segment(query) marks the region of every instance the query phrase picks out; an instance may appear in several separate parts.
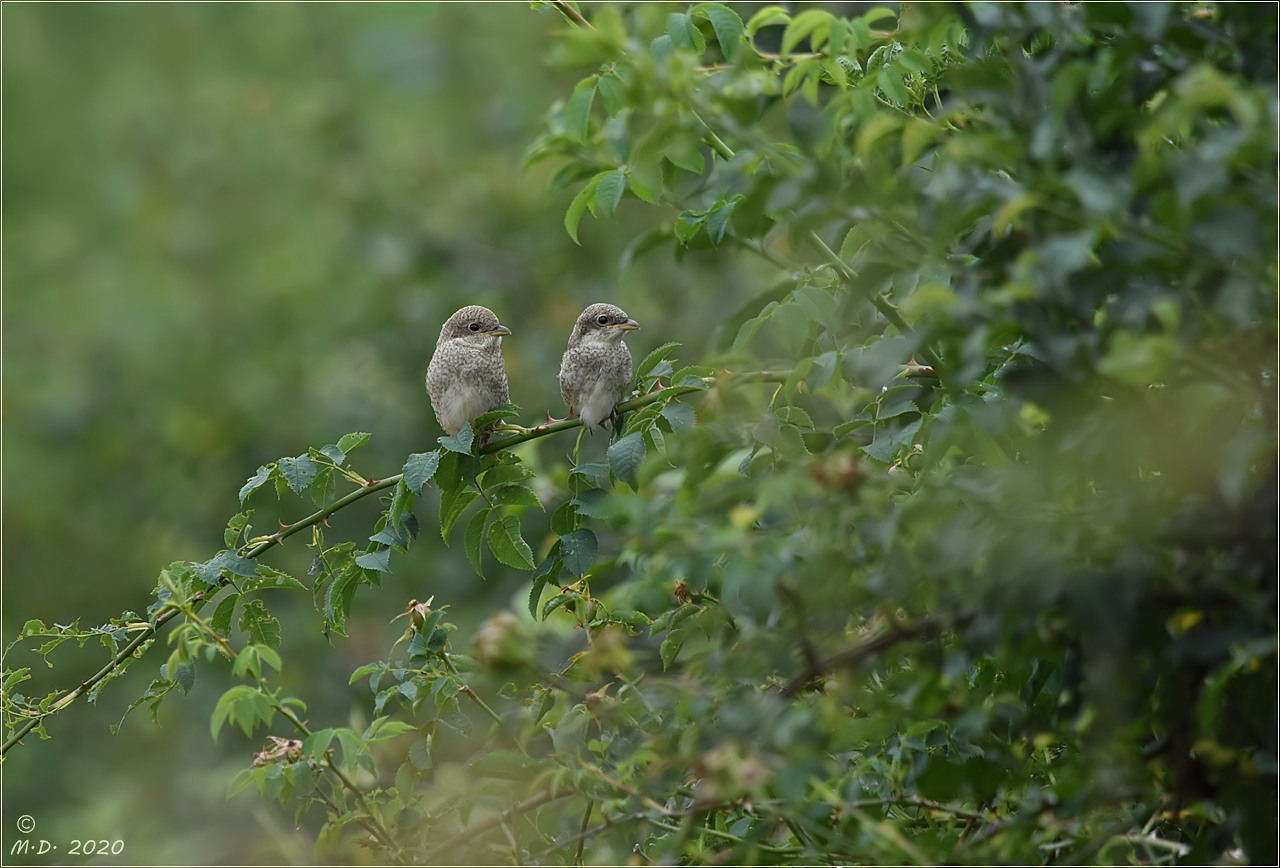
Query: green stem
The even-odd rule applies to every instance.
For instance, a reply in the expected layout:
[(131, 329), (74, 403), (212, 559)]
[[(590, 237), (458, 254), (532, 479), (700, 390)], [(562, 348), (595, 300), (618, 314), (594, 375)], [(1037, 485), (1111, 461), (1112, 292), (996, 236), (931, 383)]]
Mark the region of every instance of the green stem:
[(579, 829), (577, 846), (575, 851), (574, 864), (580, 867), (583, 863), (583, 855), (586, 838), (586, 833), (591, 815), (595, 805), (593, 800), (588, 799)]
[[(823, 254), (827, 261), (837, 272), (844, 283), (852, 289), (857, 282), (857, 275), (840, 256), (831, 249), (814, 230), (808, 230), (807, 237), (810, 243)], [(879, 312), (904, 335), (915, 334), (914, 329), (902, 317), (897, 308), (880, 295), (874, 294), (867, 297)], [(920, 353), (938, 373), (941, 369), (940, 359), (928, 345), (921, 344), (918, 349)]]
[(562, 13), (565, 17), (577, 24), (589, 30), (595, 29), (570, 3), (563, 0), (552, 0), (552, 6)]
[(493, 817), (475, 824), (432, 848), (424, 856), (423, 862), (432, 862), (435, 858), (489, 830), (498, 827), (513, 818), (543, 805), (575, 794), (571, 789), (558, 794), (547, 791), (538, 794)]
[[(775, 846), (748, 840), (740, 836), (705, 825), (698, 829), (699, 833), (740, 844), (753, 847), (763, 852), (779, 855), (792, 856), (798, 855), (803, 852), (800, 848)], [(650, 824), (670, 832), (680, 833), (689, 825), (692, 832), (690, 820), (696, 821), (696, 812), (691, 812), (686, 817), (685, 821), (681, 826), (665, 823), (655, 817), (644, 817)]]
[[(488, 443), (481, 447), (480, 454), (490, 454), (522, 443), (581, 426), (581, 419), (573, 418), (558, 421), (526, 430)], [(617, 406), (618, 412), (629, 412), (659, 401), (696, 392), (706, 391), (706, 387), (715, 383), (716, 378), (703, 378), (707, 386), (673, 386), (652, 391), (623, 402)], [(730, 377), (736, 382), (784, 382), (790, 372), (759, 371), (739, 374), (722, 373), (722, 377)]]
[(588, 829), (583, 829), (578, 833), (562, 840), (556, 841), (553, 845), (530, 857), (526, 864), (537, 864), (542, 862), (559, 850), (569, 845), (589, 839), (613, 827), (643, 819), (645, 814), (639, 813), (633, 813), (614, 818), (607, 818), (601, 823)]
[(703, 127), (707, 135), (714, 150), (724, 159), (731, 159), (735, 156), (734, 152), (703, 119), (696, 110), (690, 109), (694, 117)]
[(470, 685), (463, 682), (459, 671), (451, 659), (445, 654), (440, 654), (442, 659), (452, 675), (456, 678), (462, 692), (466, 693), (470, 699), (476, 703), (495, 723), (501, 724), (503, 720), (488, 704), (483, 701)]
[[(326, 752), (325, 763), (345, 788), (353, 794), (366, 816), (356, 819), (377, 838), (384, 847), (396, 854), (398, 861), (405, 862), (405, 855), (390, 833), (370, 808), (363, 792), (337, 765), (330, 754)], [(289, 722), (305, 739), (313, 733), (289, 707), (277, 699), (259, 671), (252, 674), (261, 695), (267, 698), (272, 708)], [(195, 608), (183, 606), (183, 614), (203, 632), (234, 663), (239, 656), (226, 639), (200, 618)]]
[[(157, 634), (158, 630), (182, 611), (183, 605), (172, 604), (157, 614), (154, 621), (136, 636), (95, 673), (44, 712), (21, 722), (0, 747), (0, 759), (46, 718), (63, 709), (115, 672)], [(243, 555), (247, 559), (255, 559), (296, 533), (319, 524), (338, 511), (372, 494), (393, 487), (404, 477), (402, 473), (379, 480), (372, 480), (329, 505), (259, 541)], [(490, 442), (480, 449), (481, 454), (489, 454), (535, 439), (581, 426), (580, 419), (567, 419)], [(630, 411), (658, 401), (705, 390), (695, 386), (676, 386), (647, 393), (620, 404), (619, 411)], [(760, 371), (733, 375), (723, 374), (721, 379), (731, 376), (735, 381), (746, 382), (786, 381), (787, 372)], [(200, 590), (183, 602), (197, 612), (219, 588)], [(708, 384), (714, 382), (713, 378), (705, 378)]]

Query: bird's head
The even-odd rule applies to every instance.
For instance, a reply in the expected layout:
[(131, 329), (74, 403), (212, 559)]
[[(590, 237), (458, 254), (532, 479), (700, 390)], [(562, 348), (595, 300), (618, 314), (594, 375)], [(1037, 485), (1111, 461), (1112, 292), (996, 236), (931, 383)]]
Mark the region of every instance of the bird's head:
[(484, 306), (471, 305), (458, 310), (447, 320), (442, 328), (438, 343), (459, 339), (471, 342), (486, 342), (492, 339), (498, 339), (511, 334), (510, 329), (502, 325), (494, 313)]
[(639, 323), (632, 319), (620, 308), (612, 304), (598, 303), (587, 307), (578, 318), (570, 339), (570, 343), (591, 342), (607, 343), (620, 341), (628, 331), (641, 328)]

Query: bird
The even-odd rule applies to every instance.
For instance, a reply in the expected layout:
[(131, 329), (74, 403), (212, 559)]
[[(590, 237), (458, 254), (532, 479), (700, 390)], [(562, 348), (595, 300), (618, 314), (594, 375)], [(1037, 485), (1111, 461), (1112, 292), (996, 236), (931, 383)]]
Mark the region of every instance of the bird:
[(559, 376), (562, 397), (569, 411), (569, 418), (580, 418), (585, 429), (603, 425), (604, 421), (612, 416), (618, 403), (625, 398), (632, 376), (632, 357), (623, 339), (628, 331), (640, 328), (639, 324), (618, 307), (610, 304), (596, 303), (585, 308), (574, 325), (562, 360)]
[(484, 413), (510, 401), (508, 382), (501, 349), (502, 338), (511, 334), (492, 311), (483, 306), (471, 305), (456, 311), (443, 325), (426, 373), (426, 387), (434, 413), (441, 427), (451, 436), (457, 435), (464, 425)]

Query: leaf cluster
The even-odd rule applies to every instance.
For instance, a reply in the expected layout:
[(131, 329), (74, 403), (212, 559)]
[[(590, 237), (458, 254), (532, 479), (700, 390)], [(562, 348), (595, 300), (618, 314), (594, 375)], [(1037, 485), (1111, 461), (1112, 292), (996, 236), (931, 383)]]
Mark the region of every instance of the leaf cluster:
[[(765, 6), (745, 20), (728, 4), (538, 5), (570, 22), (551, 59), (584, 77), (549, 113), (528, 162), (556, 161), (568, 235), (577, 243), (585, 214), (607, 220), (630, 208), (647, 226), (622, 257), (629, 267), (651, 251), (744, 256), (775, 274), (770, 288), (727, 316), (719, 346), (703, 364), (679, 367), (668, 343), (645, 357), (603, 458), (544, 465), (520, 445), (575, 427), (565, 422), (520, 429), (503, 407), (376, 482), (348, 466), (364, 434), (260, 468), (240, 494), (310, 495), (319, 512), (270, 534), (253, 535), (250, 510), (230, 520), (224, 550), (206, 562), (167, 568), (143, 632), (174, 619), (169, 660), (140, 704), (192, 686), (197, 659), (227, 658), (244, 682), (223, 695), (211, 722), (252, 732), (290, 725), (235, 783), (324, 818), (319, 850), (346, 856), (365, 844), (390, 861), (889, 863), (1275, 860), (1276, 253), (1276, 140), (1275, 17), (1243, 5), (1006, 4), (842, 12)], [(351, 677), (368, 682), (373, 724), (311, 729), (302, 702), (275, 686), (281, 626), (262, 600), (264, 589), (309, 590), (324, 630), (341, 637), (358, 588), (375, 588), (421, 531), (415, 510), (434, 487), (442, 539), (458, 536), (475, 573), (528, 572), (528, 605), (495, 613), (469, 637), (447, 620), (449, 601), (410, 601), (402, 639)], [(378, 491), (384, 507), (366, 544), (329, 542), (321, 524), (349, 503)], [(316, 557), (304, 582), (257, 561), (273, 545), (305, 529)], [(93, 631), (28, 624), (24, 638), (56, 643), (100, 637), (117, 656), (131, 619)], [(65, 698), (11, 699), (22, 670), (6, 673), (6, 726), (51, 713)]]

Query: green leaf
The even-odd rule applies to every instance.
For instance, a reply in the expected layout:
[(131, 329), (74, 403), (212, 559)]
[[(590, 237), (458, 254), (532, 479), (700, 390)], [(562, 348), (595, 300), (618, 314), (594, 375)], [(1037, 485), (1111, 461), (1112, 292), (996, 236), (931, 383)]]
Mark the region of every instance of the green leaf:
[(638, 484), (637, 474), (645, 455), (645, 445), (641, 432), (634, 432), (620, 439), (609, 447), (607, 456), (610, 467), (617, 478), (633, 488), (637, 488)]
[(311, 498), (313, 503), (321, 509), (333, 501), (335, 490), (335, 475), (332, 467), (322, 467), (318, 473), (310, 489)]
[(610, 173), (600, 173), (593, 177), (591, 181), (577, 194), (570, 204), (566, 212), (564, 223), (565, 229), (575, 243), (581, 244), (578, 238), (578, 227), (582, 217), (588, 206), (594, 199), (596, 189), (603, 175)]
[(498, 506), (521, 506), (543, 508), (541, 503), (531, 488), (523, 485), (509, 485), (501, 488), (492, 495), (492, 502)]
[(908, 72), (927, 76), (933, 72), (933, 65), (925, 54), (915, 49), (905, 47), (893, 60), (897, 65)]
[(378, 522), (379, 530), (369, 537), (370, 541), (403, 550), (407, 549), (411, 539), (411, 531), (407, 525), (398, 525), (391, 522), (388, 517)]
[(325, 597), (325, 616), (330, 628), (341, 635), (345, 635), (345, 626), (362, 572), (357, 568), (353, 560), (348, 562), (349, 567), (342, 570), (330, 584)]
[(717, 245), (722, 241), (728, 225), (729, 220), (737, 204), (742, 199), (739, 195), (728, 202), (720, 202), (708, 213), (705, 223), (707, 233), (712, 242)]
[(837, 425), (833, 428), (832, 433), (835, 438), (839, 440), (852, 431), (873, 424), (873, 420), (869, 417), (851, 420)]
[(390, 547), (382, 547), (373, 551), (363, 553), (355, 558), (356, 565), (362, 568), (382, 572), (390, 572), (389, 562), (391, 551)]
[(565, 568), (579, 577), (584, 575), (594, 562), (598, 553), (598, 542), (595, 533), (586, 528), (579, 528), (560, 538), (561, 554)]
[(796, 355), (802, 354), (808, 345), (810, 333), (810, 319), (797, 301), (788, 301), (774, 308), (769, 318), (780, 339), (790, 352)]
[(248, 525), (248, 523), (253, 514), (253, 509), (245, 513), (239, 513), (235, 515), (230, 519), (224, 532), (224, 543), (228, 548), (233, 549), (237, 547), (237, 541), (241, 534)]
[(917, 419), (898, 431), (881, 435), (868, 445), (861, 447), (862, 451), (874, 459), (886, 464), (892, 464), (900, 449), (911, 443), (914, 436), (921, 426), (923, 420)]
[(713, 367), (704, 365), (691, 365), (678, 370), (671, 377), (672, 386), (683, 387), (691, 387), (699, 389), (708, 389), (706, 378), (713, 377), (716, 371)]
[(305, 590), (306, 586), (301, 582), (285, 572), (270, 566), (258, 563), (256, 576), (246, 578), (240, 585), (242, 590), (247, 592), (271, 588)]
[[(888, 66), (881, 68), (877, 74), (876, 81), (880, 88), (891, 102), (904, 107), (912, 105), (910, 94), (903, 82), (901, 73), (893, 68)], [(859, 142), (863, 143), (864, 139), (860, 137)]]
[(667, 20), (666, 31), (672, 42), (676, 47), (701, 54), (706, 50), (705, 40), (698, 28), (693, 22), (689, 13), (673, 13), (668, 14)]
[(626, 174), (623, 169), (617, 169), (604, 175), (599, 181), (596, 186), (595, 200), (602, 214), (607, 217), (613, 217), (618, 204), (627, 185)]
[(801, 383), (805, 382), (814, 362), (814, 357), (802, 357), (787, 376), (782, 388), (783, 395), (789, 400), (794, 398), (797, 394)]
[(412, 511), (417, 496), (407, 486), (402, 477), (394, 488), (390, 505), (387, 511), (389, 521), (394, 527), (406, 526), (417, 521)]
[(659, 652), (664, 671), (669, 669), (681, 650), (687, 633), (684, 629), (669, 631), (660, 645)]
[(552, 545), (546, 557), (539, 565), (533, 576), (533, 581), (528, 600), (529, 613), (533, 619), (538, 620), (538, 606), (543, 588), (555, 579), (563, 565), (560, 555), (560, 542), (558, 538)]
[(490, 549), (500, 562), (512, 568), (533, 570), (535, 566), (531, 549), (521, 535), (519, 521), (515, 515), (507, 515), (489, 525), (487, 537)]
[(257, 598), (246, 601), (238, 623), (239, 629), (247, 634), (251, 643), (273, 647), (277, 646), (281, 639), (281, 629), (279, 621), (270, 614), (262, 600)]
[(427, 733), (412, 744), (408, 753), (409, 760), (418, 771), (426, 771), (434, 767), (430, 751), (432, 739), (432, 733)]
[(468, 505), (479, 495), (474, 489), (466, 486), (460, 486), (451, 490), (442, 491), (440, 510), (440, 526), (442, 539), (447, 541), (452, 528)]
[(338, 728), (336, 732), (336, 736), (342, 748), (343, 761), (348, 771), (355, 771), (358, 766), (372, 771), (372, 759), (370, 755), (368, 744), (353, 731), (347, 728)]
[(313, 457), (322, 457), (327, 459), (337, 466), (341, 466), (345, 462), (346, 458), (345, 454), (335, 444), (329, 444), (317, 449), (311, 450)]
[(300, 494), (310, 487), (315, 478), (319, 468), (309, 454), (293, 458), (282, 458), (278, 463), (280, 475), (285, 481), (293, 492)]
[(781, 43), (781, 52), (783, 56), (788, 56), (805, 37), (810, 37), (810, 50), (816, 52), (820, 50), (822, 45), (827, 41), (828, 29), (834, 18), (828, 11), (817, 9), (808, 9), (797, 16), (786, 26)]
[(621, 79), (613, 72), (601, 76), (597, 84), (605, 111), (611, 116), (616, 114), (626, 106), (624, 85)]
[(470, 423), (473, 431), (480, 431), (491, 425), (519, 415), (520, 411), (517, 405), (508, 403), (484, 412)]
[(239, 500), (242, 505), (251, 493), (269, 480), (276, 465), (265, 465), (258, 468), (257, 472), (243, 485), (239, 492)]
[(402, 469), (404, 483), (410, 491), (420, 494), (423, 488), (434, 476), (438, 468), (440, 460), (440, 452), (437, 450), (432, 452), (411, 454)]
[(242, 595), (232, 592), (222, 599), (217, 606), (213, 615), (210, 620), (210, 627), (221, 636), (226, 637), (230, 634), (232, 620), (237, 603)]
[(694, 7), (693, 12), (704, 14), (711, 23), (723, 55), (731, 62), (736, 62), (745, 46), (743, 41), (744, 27), (740, 18), (730, 7), (717, 3), (701, 3)]
[(365, 740), (371, 744), (389, 740), (415, 730), (414, 726), (404, 721), (392, 720), (388, 717), (381, 717), (374, 720), (367, 728), (363, 736)]
[(648, 353), (637, 367), (636, 372), (637, 379), (643, 379), (651, 376), (651, 372), (667, 357), (670, 351), (680, 346), (679, 342), (666, 342)]
[(195, 682), (196, 674), (196, 664), (194, 660), (188, 660), (173, 667), (173, 670), (170, 676), (180, 687), (184, 695), (189, 694)]
[(477, 483), (481, 489), (488, 491), (508, 485), (517, 484), (534, 477), (536, 475), (515, 456), (503, 456), (509, 459), (492, 466), (483, 471), (477, 478)]
[(351, 452), (367, 444), (371, 439), (372, 434), (364, 432), (355, 432), (344, 435), (339, 440), (337, 444), (337, 448), (342, 451), (344, 455), (349, 456)]
[(838, 304), (836, 298), (830, 293), (815, 286), (804, 286), (799, 288), (794, 292), (793, 297), (811, 320), (828, 330), (835, 324), (835, 315)]
[(742, 323), (731, 346), (732, 350), (736, 351), (744, 348), (761, 328), (766, 321), (765, 313), (777, 306), (777, 302), (771, 302), (760, 314)]
[(696, 412), (690, 405), (673, 400), (667, 403), (661, 410), (661, 416), (668, 421), (673, 432), (692, 427), (696, 424)]
[(581, 595), (574, 593), (566, 593), (562, 592), (554, 596), (543, 605), (541, 615), (541, 620), (545, 620), (547, 617), (558, 609), (564, 607), (567, 609), (581, 599)]
[(226, 570), (234, 575), (246, 577), (256, 576), (257, 572), (257, 564), (255, 560), (241, 557), (237, 552), (224, 550), (206, 563), (192, 565), (193, 574), (200, 580), (210, 585), (215, 585), (219, 582), (222, 570)]
[(550, 522), (551, 532), (561, 536), (570, 533), (578, 527), (579, 522), (576, 502), (571, 500), (560, 505), (552, 514)]
[(448, 451), (464, 455), (470, 455), (472, 451), (472, 445), (475, 439), (473, 431), (469, 422), (464, 424), (457, 435), (438, 437), (438, 442)]
[(325, 755), (336, 734), (334, 729), (326, 728), (311, 733), (303, 742), (302, 751), (304, 757), (318, 762), (323, 761)]
[(264, 644), (251, 643), (241, 650), (237, 656), (233, 669), (233, 675), (242, 676), (247, 673), (256, 678), (260, 678), (265, 667), (274, 668), (278, 673), (282, 668), (282, 661), (278, 653), (268, 646)]
[(791, 20), (789, 12), (781, 6), (771, 5), (763, 8), (754, 13), (746, 26), (746, 34), (751, 40), (763, 27), (788, 24)]
[(588, 133), (591, 108), (595, 95), (598, 76), (593, 75), (579, 82), (564, 109), (564, 121), (567, 134), (578, 142), (584, 141)]
[(795, 425), (802, 428), (813, 428), (813, 421), (809, 414), (801, 408), (793, 405), (787, 405), (777, 409), (776, 414), (781, 421)]
[(885, 389), (880, 395), (874, 405), (874, 418), (879, 422), (909, 413), (920, 413), (919, 407), (914, 403), (921, 391), (919, 387), (914, 385), (906, 385)]
[(702, 174), (705, 169), (704, 146), (700, 138), (690, 130), (683, 128), (677, 128), (667, 139), (662, 150), (663, 154), (667, 160), (678, 167), (686, 170), (695, 174)]
[(488, 509), (481, 509), (469, 521), (464, 533), (464, 551), (476, 574), (483, 579), (481, 547), (486, 523), (492, 510)]
[[(220, 698), (211, 715), (211, 733), (215, 741), (224, 721), (240, 725), (247, 736), (251, 735), (254, 728), (260, 720), (268, 721), (274, 713), (265, 697), (260, 695), (255, 688), (248, 685), (236, 685), (226, 691)], [(266, 715), (261, 714), (265, 703)]]
[(884, 7), (874, 7), (866, 12), (861, 16), (861, 20), (869, 26), (873, 26), (880, 21), (887, 19), (896, 19), (898, 14), (892, 8)]

